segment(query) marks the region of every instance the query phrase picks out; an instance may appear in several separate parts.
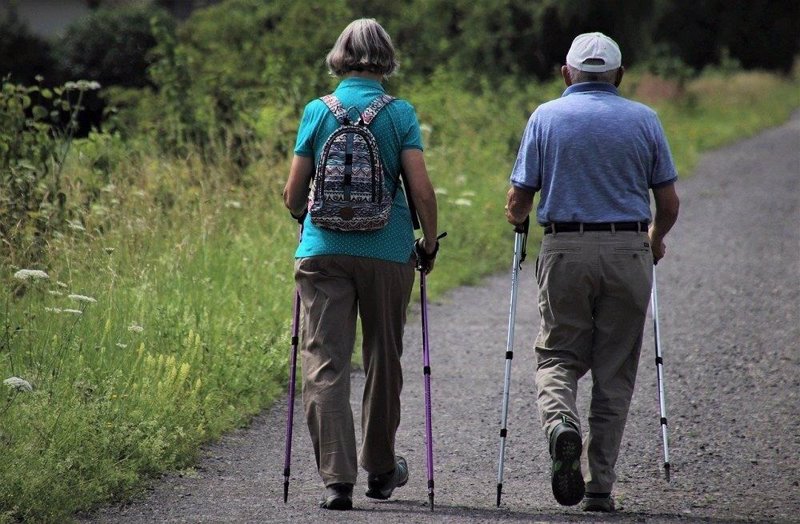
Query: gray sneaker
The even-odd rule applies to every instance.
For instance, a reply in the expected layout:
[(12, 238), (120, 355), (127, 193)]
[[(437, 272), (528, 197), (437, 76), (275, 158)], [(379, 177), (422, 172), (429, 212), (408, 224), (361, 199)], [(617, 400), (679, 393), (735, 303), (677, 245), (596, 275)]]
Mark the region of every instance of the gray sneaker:
[(615, 512), (615, 505), (613, 497), (609, 494), (599, 494), (587, 493), (582, 502), (581, 507), (583, 511), (604, 512)]
[(347, 483), (335, 483), (326, 487), (326, 491), (324, 495), (324, 499), (320, 502), (320, 508), (332, 510), (352, 510), (352, 498), (353, 484)]
[(580, 433), (571, 424), (564, 422), (555, 427), (550, 436), (550, 451), (552, 462), (552, 476), (551, 481), (553, 494), (558, 503), (565, 506), (573, 506), (579, 504), (584, 496), (585, 487), (581, 469), (580, 460), (582, 449), (582, 443)]
[(407, 462), (402, 456), (396, 456), (396, 467), (390, 472), (377, 475), (369, 475), (368, 480), (368, 489), (365, 494), (369, 498), (384, 500), (388, 499), (396, 488), (404, 486), (407, 482), (409, 477)]

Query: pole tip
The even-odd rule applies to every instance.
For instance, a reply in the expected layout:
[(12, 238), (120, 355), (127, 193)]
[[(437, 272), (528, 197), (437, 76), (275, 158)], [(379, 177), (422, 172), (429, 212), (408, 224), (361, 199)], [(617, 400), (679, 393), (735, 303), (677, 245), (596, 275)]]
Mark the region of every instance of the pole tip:
[(501, 502), (502, 488), (502, 483), (498, 483), (497, 488), (497, 494), (496, 503), (497, 507), (499, 507)]
[(432, 511), (434, 511), (434, 495), (433, 493), (429, 493), (429, 502), (431, 510)]
[(670, 474), (670, 465), (669, 463), (665, 463), (664, 465), (664, 469), (666, 482), (670, 482), (671, 479)]
[(284, 503), (287, 503), (288, 497), (289, 484), (288, 480), (284, 482)]

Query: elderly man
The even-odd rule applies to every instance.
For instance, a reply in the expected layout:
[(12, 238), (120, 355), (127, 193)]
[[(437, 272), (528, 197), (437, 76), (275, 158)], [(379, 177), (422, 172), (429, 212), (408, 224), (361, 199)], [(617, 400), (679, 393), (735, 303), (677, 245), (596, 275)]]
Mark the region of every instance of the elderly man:
[[(616, 477), (614, 470), (634, 386), (652, 282), (652, 265), (665, 255), (664, 237), (676, 221), (679, 203), (674, 187), (677, 175), (660, 121), (652, 109), (621, 97), (617, 90), (624, 73), (619, 46), (603, 33), (587, 33), (575, 37), (561, 71), (567, 88), (561, 97), (538, 107), (528, 121), (512, 174), (505, 215), (511, 224), (521, 224), (532, 210), (535, 192), (541, 194), (535, 219), (545, 229), (536, 268), (541, 324), (536, 342), (538, 406), (544, 431), (548, 437), (552, 462), (552, 491), (559, 504), (571, 506), (581, 502), (586, 511), (614, 511), (612, 490)], [(576, 405), (577, 382), (589, 370), (593, 375), (588, 429), (583, 440)], [(655, 218), (651, 221), (650, 190), (655, 200)], [(581, 473), (581, 454), (589, 464), (585, 473)]]

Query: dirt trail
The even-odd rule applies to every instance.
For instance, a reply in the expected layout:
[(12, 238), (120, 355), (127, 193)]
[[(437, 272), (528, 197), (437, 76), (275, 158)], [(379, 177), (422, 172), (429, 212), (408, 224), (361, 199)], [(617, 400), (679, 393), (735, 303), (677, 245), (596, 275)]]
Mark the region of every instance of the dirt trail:
[[(800, 232), (800, 113), (785, 125), (704, 156), (693, 178), (678, 184), (683, 206), (680, 221), (668, 239), (668, 257), (657, 268), (671, 440), (672, 483), (664, 482), (651, 325), (648, 321), (637, 385), (619, 460), (616, 498), (621, 511), (607, 519), (616, 522), (773, 521), (800, 522)], [(318, 520), (349, 522), (538, 522), (597, 521), (599, 517), (557, 505), (550, 492), (548, 455), (534, 405), (532, 341), (538, 325), (532, 259), (523, 266), (511, 394), (503, 505), (495, 508), (496, 469), (510, 280), (508, 272), (486, 279), (482, 286), (458, 288), (430, 308), (436, 491), (436, 513), (427, 509), (420, 331), (417, 315), (412, 315), (406, 330), (405, 384), (398, 452), (408, 457), (412, 480), (389, 502), (375, 502), (363, 497), (365, 476), (359, 478), (352, 512), (324, 512), (315, 506), (322, 489), (316, 470), (298, 401), (289, 504), (282, 503), (285, 400), (255, 419), (250, 428), (235, 432), (202, 452), (203, 458), (192, 474), (164, 476), (146, 497), (129, 505), (102, 509), (85, 522), (314, 522)], [(362, 374), (353, 375), (353, 407), (358, 421)], [(583, 395), (590, 389), (588, 377), (580, 385)], [(509, 267), (514, 242), (509, 230)]]

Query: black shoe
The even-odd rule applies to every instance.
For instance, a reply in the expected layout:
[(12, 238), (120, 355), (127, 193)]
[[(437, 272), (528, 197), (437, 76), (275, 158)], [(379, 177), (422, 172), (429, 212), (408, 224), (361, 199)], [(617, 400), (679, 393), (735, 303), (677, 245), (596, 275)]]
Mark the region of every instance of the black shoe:
[(567, 423), (560, 423), (552, 432), (550, 436), (550, 450), (552, 461), (552, 490), (555, 498), (561, 505), (572, 506), (580, 503), (584, 496), (585, 486), (581, 471), (580, 462), (582, 443), (580, 434), (573, 426)]
[(377, 475), (370, 475), (368, 478), (368, 489), (365, 494), (369, 498), (384, 500), (388, 499), (392, 494), (395, 488), (402, 487), (407, 483), (409, 475), (407, 463), (403, 457), (397, 455), (395, 468), (389, 472)]
[(353, 484), (345, 483), (336, 483), (326, 487), (325, 499), (320, 504), (321, 508), (332, 510), (351, 510), (353, 506), (352, 501)]

